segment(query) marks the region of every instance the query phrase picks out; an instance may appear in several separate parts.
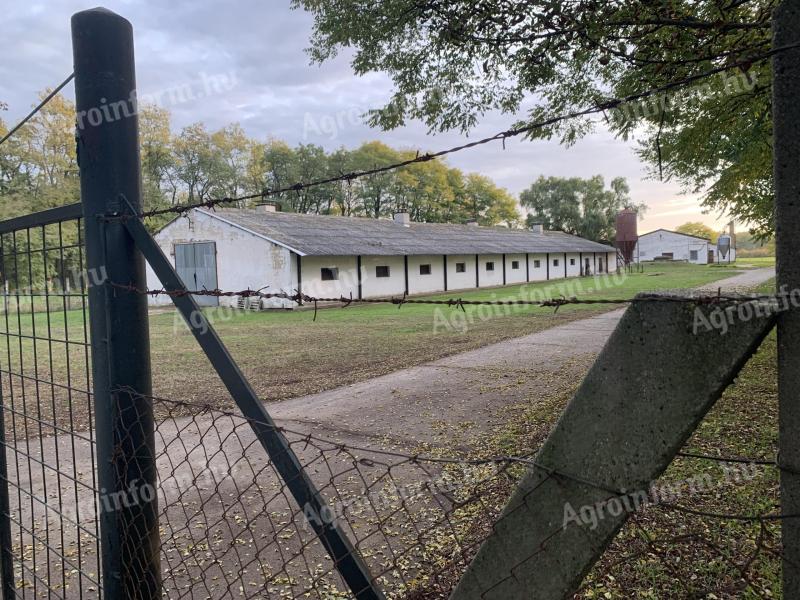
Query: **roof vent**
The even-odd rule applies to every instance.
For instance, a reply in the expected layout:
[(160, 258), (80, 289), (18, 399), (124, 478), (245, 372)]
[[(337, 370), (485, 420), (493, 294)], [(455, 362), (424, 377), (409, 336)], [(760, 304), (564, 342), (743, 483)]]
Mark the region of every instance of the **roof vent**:
[(476, 227), (480, 226), (477, 220), (470, 220), (466, 222), (466, 225)]
[(406, 227), (410, 227), (411, 221), (410, 214), (407, 212), (400, 212), (394, 214), (394, 222), (398, 224), (402, 225)]
[(544, 233), (544, 225), (541, 223), (532, 223), (530, 227), (530, 228), (533, 233), (537, 233), (539, 234)]

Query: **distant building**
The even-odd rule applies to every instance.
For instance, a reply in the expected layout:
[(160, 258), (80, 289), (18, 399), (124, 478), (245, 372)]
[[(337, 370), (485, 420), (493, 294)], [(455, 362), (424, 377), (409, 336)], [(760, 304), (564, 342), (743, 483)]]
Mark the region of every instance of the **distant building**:
[[(565, 278), (617, 270), (617, 249), (560, 232), (489, 227), (462, 225), (413, 223), (405, 213), (396, 215), (393, 220), (281, 213), (268, 206), (252, 210), (235, 209), (211, 211), (194, 209), (184, 218), (176, 218), (154, 236), (189, 289), (221, 289), (229, 291), (264, 288), (268, 292), (302, 292), (311, 296), (368, 298), (472, 289)], [(241, 298), (196, 297), (200, 304), (249, 304)], [(295, 303), (277, 299), (257, 306), (292, 308)], [(148, 270), (148, 287), (161, 287), (152, 271)], [(169, 303), (168, 297), (151, 299), (154, 304)]]
[(664, 229), (659, 229), (640, 236), (634, 253), (635, 261), (640, 262), (647, 262), (659, 260), (667, 260), (684, 261), (695, 264), (709, 264), (717, 262), (734, 262), (736, 250), (733, 246), (724, 258), (719, 255), (717, 248), (709, 239)]

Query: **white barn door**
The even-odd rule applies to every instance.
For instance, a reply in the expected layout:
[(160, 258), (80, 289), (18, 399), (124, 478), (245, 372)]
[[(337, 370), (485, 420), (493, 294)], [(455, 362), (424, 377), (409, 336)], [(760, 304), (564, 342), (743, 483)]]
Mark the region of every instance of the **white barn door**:
[[(216, 251), (214, 242), (204, 242), (200, 243), (175, 244), (175, 265), (177, 273), (189, 290), (212, 290), (217, 289)], [(214, 296), (198, 296), (193, 297), (199, 306), (219, 306), (219, 298)]]

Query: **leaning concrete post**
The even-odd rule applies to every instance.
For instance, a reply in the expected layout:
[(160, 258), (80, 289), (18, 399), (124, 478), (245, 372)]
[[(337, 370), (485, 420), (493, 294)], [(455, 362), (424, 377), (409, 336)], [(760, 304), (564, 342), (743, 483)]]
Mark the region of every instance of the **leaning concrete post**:
[(669, 499), (650, 486), (659, 477), (718, 398), (773, 327), (778, 306), (773, 302), (749, 302), (730, 307), (738, 318), (725, 329), (716, 329), (710, 324), (728, 321), (710, 313), (724, 309), (683, 302), (682, 295), (677, 301), (644, 299), (629, 308), (535, 459), (537, 463), (521, 481), (455, 591), (450, 600), (559, 600), (572, 597), (587, 573), (634, 510)]
[[(779, 290), (789, 292), (800, 288), (800, 47), (777, 53), (773, 59), (773, 100), (774, 168), (776, 221), (777, 281)], [(780, 316), (778, 324), (779, 447), (780, 461), (784, 469), (781, 473), (781, 510), (784, 515), (800, 514), (800, 408), (800, 312), (792, 310)], [(800, 598), (800, 519), (789, 518), (782, 522), (783, 564), (784, 598)], [(790, 0), (782, 3), (775, 12), (773, 22), (773, 48), (780, 48), (800, 43), (800, 2)]]

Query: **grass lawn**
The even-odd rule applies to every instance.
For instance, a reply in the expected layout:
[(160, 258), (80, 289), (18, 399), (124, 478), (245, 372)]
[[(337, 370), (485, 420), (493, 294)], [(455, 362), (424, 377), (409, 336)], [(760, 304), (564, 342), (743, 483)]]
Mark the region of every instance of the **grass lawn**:
[(758, 268), (771, 266), (775, 266), (776, 258), (772, 256), (770, 257), (738, 257), (735, 266), (739, 268), (756, 267)]
[[(270, 400), (305, 394), (351, 383), (455, 353), (526, 334), (619, 307), (614, 305), (564, 306), (556, 312), (551, 308), (529, 307), (466, 307), (466, 311), (453, 308), (422, 305), (361, 305), (344, 308), (330, 308), (319, 311), (315, 322), (312, 311), (246, 313), (224, 309), (212, 310), (208, 313), (219, 333), (261, 396)], [(476, 300), (570, 297), (595, 298), (626, 298), (644, 290), (691, 287), (726, 277), (731, 273), (689, 265), (648, 265), (644, 273), (596, 279), (569, 279), (559, 283), (547, 282), (433, 296), (438, 299), (457, 298)], [(157, 390), (207, 402), (221, 402), (225, 397), (188, 331), (174, 311), (151, 317), (153, 347), (154, 383)]]
[[(262, 399), (277, 400), (341, 386), (456, 353), (527, 334), (619, 307), (615, 305), (565, 306), (558, 309), (536, 307), (466, 307), (465, 311), (455, 308), (420, 305), (359, 305), (346, 308), (320, 308), (315, 321), (313, 310), (248, 312), (225, 308), (207, 309), (206, 314)], [(61, 306), (52, 298), (49, 313), (43, 310), (45, 302), (37, 297), (34, 316), (9, 310), (1, 317), (8, 332), (65, 340), (65, 330), (73, 344), (49, 343), (45, 340), (2, 336), (6, 342), (0, 349), (0, 360), (14, 371), (47, 380), (52, 376), (58, 383), (65, 384), (68, 360), (72, 386), (86, 387), (83, 310), (57, 311)], [(441, 295), (433, 298), (492, 299), (537, 299), (563, 296), (587, 298), (625, 298), (647, 290), (693, 287), (733, 275), (732, 271), (685, 264), (648, 264), (642, 273), (535, 283)], [(150, 320), (154, 394), (162, 396), (218, 406), (230, 406), (229, 397), (179, 315), (170, 309), (153, 311)], [(59, 416), (70, 407), (75, 425), (86, 424), (88, 399), (74, 397), (70, 403), (67, 391), (46, 386), (37, 392), (34, 381), (27, 380), (24, 387), (15, 379), (18, 402), (24, 390), (29, 402), (43, 392)], [(52, 410), (45, 405), (43, 419)]]

